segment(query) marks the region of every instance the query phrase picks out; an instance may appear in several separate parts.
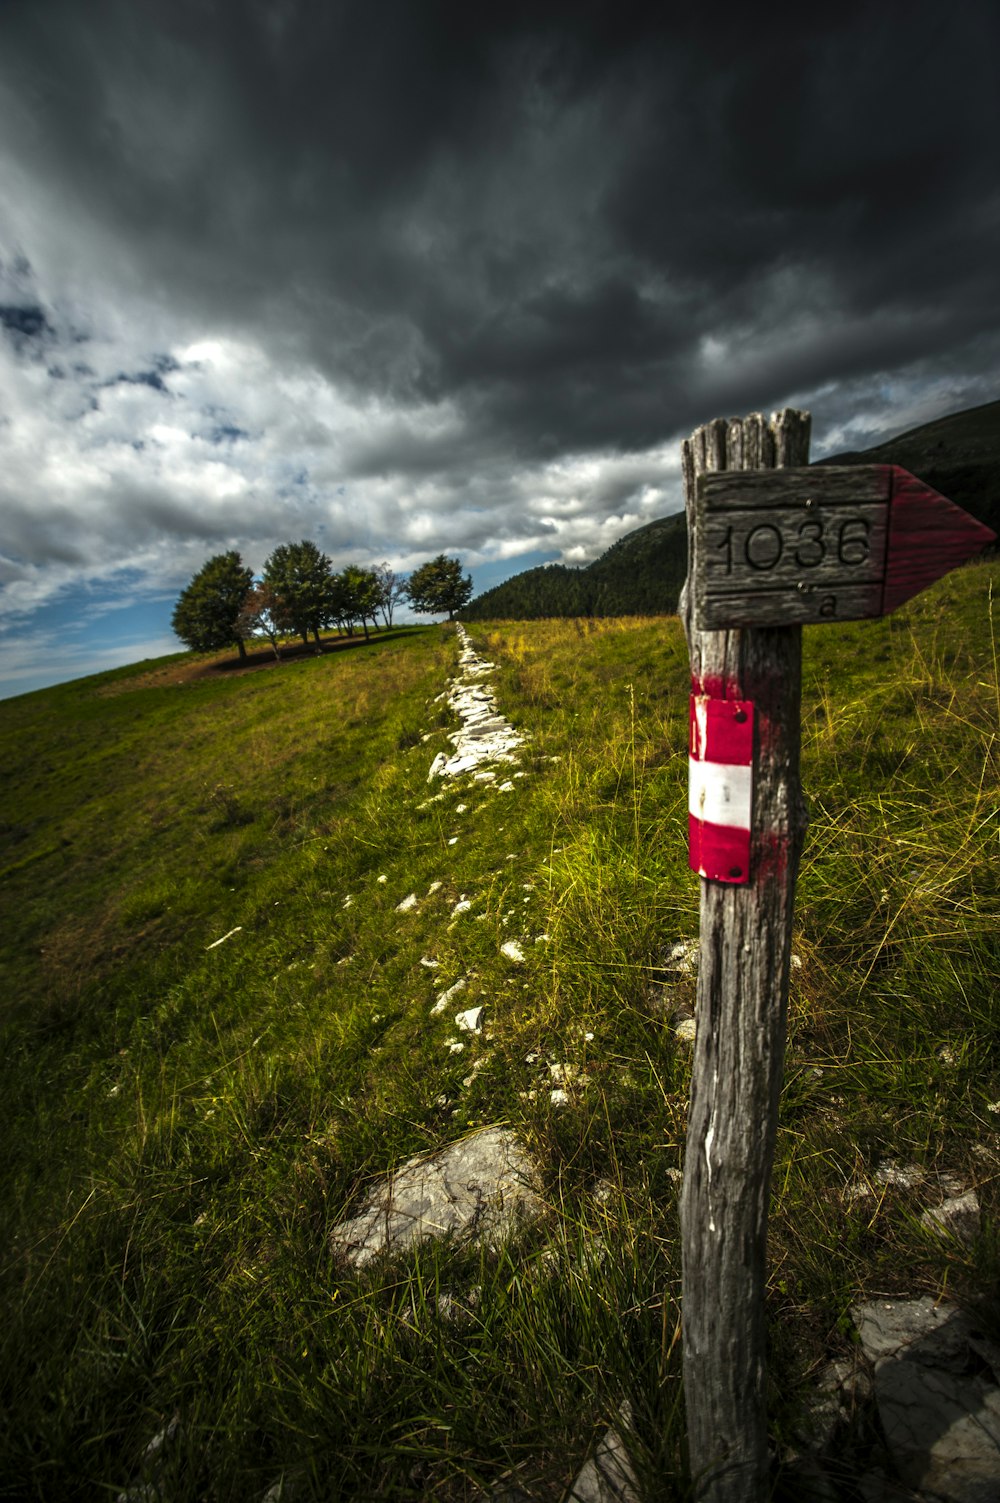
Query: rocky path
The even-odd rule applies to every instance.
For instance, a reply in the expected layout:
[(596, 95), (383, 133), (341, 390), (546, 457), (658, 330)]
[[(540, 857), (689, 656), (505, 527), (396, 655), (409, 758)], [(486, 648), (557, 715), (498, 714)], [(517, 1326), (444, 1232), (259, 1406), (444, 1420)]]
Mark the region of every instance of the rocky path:
[(475, 653), (464, 626), (459, 623), (457, 629), (460, 644), (459, 673), (439, 699), (446, 701), (461, 721), (461, 728), (449, 737), (455, 749), (451, 755), (441, 751), (431, 765), (427, 780), (471, 773), (476, 781), (489, 782), (495, 779), (496, 773), (491, 763), (517, 764), (516, 750), (523, 744), (523, 738), (499, 712), (487, 678), (495, 666)]

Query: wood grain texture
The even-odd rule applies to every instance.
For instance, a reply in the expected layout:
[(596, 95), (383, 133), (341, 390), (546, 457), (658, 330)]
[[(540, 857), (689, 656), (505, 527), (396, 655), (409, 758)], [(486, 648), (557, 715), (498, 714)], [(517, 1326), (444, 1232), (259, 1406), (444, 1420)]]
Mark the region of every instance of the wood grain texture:
[(891, 470), (884, 466), (709, 473), (697, 479), (695, 518), (697, 571), (693, 580), (694, 620), (700, 629), (816, 623), (881, 615), (889, 519)]
[[(750, 884), (742, 888), (701, 880), (701, 957), (698, 980), (697, 1021), (681, 1210), (685, 1397), (692, 1474), (705, 1503), (754, 1503), (767, 1497), (764, 1303), (768, 1198), (784, 1052), (793, 902), (806, 819), (799, 778), (801, 628), (797, 626), (725, 631), (700, 631), (693, 623), (690, 589), (681, 596), (695, 693), (754, 701), (755, 731)], [(697, 565), (696, 478), (703, 473), (804, 465), (808, 459), (810, 415), (786, 409), (767, 423), (760, 414), (708, 423), (682, 447), (689, 528), (689, 585)]]
[(786, 471), (766, 469), (704, 474), (697, 478), (696, 500), (708, 513), (745, 507), (761, 507), (767, 510), (782, 506), (800, 508), (808, 501), (829, 506), (846, 506), (889, 503), (893, 467), (884, 465), (859, 466), (795, 467)]
[(822, 589), (812, 582), (799, 590), (726, 592), (710, 593), (702, 599), (697, 617), (700, 630), (717, 631), (740, 627), (768, 627), (779, 625), (825, 624), (829, 622), (874, 618), (882, 614), (883, 588), (881, 579), (868, 585)]

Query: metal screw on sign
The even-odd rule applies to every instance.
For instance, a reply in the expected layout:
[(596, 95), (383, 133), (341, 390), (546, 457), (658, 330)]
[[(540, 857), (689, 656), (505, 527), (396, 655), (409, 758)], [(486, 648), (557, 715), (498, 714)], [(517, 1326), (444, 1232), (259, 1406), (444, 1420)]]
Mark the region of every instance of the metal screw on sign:
[(767, 1209), (783, 1065), (795, 883), (807, 820), (799, 779), (801, 625), (882, 616), (994, 540), (992, 531), (898, 466), (807, 468), (811, 416), (789, 408), (766, 422), (760, 414), (705, 424), (682, 446), (690, 562), (681, 607), (691, 659), (689, 862), (702, 878), (697, 1019), (682, 1197), (684, 1381), (691, 1467), (702, 1503), (762, 1503), (769, 1491), (764, 1380)]

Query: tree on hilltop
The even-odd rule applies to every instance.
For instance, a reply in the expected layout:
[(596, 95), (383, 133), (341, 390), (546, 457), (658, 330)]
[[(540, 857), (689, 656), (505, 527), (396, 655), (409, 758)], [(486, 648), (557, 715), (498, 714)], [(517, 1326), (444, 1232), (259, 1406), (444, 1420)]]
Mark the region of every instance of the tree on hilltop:
[(330, 560), (310, 541), (304, 540), (298, 543), (278, 545), (264, 564), (262, 581), (281, 603), (282, 612), (292, 630), (301, 635), (304, 644), (308, 645), (309, 633), (313, 634), (316, 643), (320, 644), (319, 629), (326, 624), (327, 603), (331, 570)]
[(470, 575), (462, 576), (460, 560), (441, 555), (422, 565), (411, 574), (408, 583), (408, 593), (410, 601), (416, 611), (423, 614), (439, 614), (447, 611), (449, 620), (471, 599), (473, 587)]
[(391, 629), (395, 605), (409, 598), (409, 588), (406, 579), (395, 572), (386, 561), (375, 567), (374, 571), (379, 581), (379, 592), (378, 607), (382, 612), (386, 627)]
[(238, 627), (243, 638), (263, 638), (270, 642), (276, 659), (280, 659), (278, 644), (279, 638), (288, 632), (290, 625), (283, 602), (268, 585), (261, 583), (251, 589), (244, 602), (238, 617)]
[(380, 583), (376, 571), (349, 564), (339, 575), (350, 619), (360, 619), (364, 630), (365, 638), (369, 640), (368, 623), (369, 618), (377, 628), (376, 611), (380, 602)]
[(195, 651), (213, 651), (236, 644), (242, 659), (246, 657), (243, 635), (239, 625), (240, 612), (252, 585), (252, 570), (243, 565), (239, 552), (233, 550), (209, 559), (178, 598), (172, 617), (172, 629), (181, 641)]

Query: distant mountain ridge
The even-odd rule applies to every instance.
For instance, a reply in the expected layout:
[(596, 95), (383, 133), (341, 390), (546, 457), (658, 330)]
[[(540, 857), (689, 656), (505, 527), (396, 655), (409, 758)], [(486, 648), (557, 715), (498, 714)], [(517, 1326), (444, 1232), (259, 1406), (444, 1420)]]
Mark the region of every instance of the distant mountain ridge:
[(818, 461), (818, 465), (879, 463), (900, 465), (1000, 534), (1000, 400), (934, 420), (866, 450), (847, 452)]
[[(593, 563), (577, 568), (556, 564), (530, 569), (477, 596), (462, 612), (463, 620), (538, 619), (547, 617), (674, 614), (687, 569), (686, 517), (679, 513), (654, 521), (625, 535)], [(934, 420), (866, 450), (846, 452), (817, 461), (818, 466), (879, 463), (901, 465), (1000, 534), (1000, 400)]]
[(563, 616), (607, 616), (674, 613), (678, 596), (685, 577), (687, 564), (686, 523), (683, 512), (650, 523), (623, 536), (592, 564), (579, 568), (557, 564), (538, 566), (515, 576), (474, 599), (461, 613), (464, 620), (507, 619), (534, 619)]

